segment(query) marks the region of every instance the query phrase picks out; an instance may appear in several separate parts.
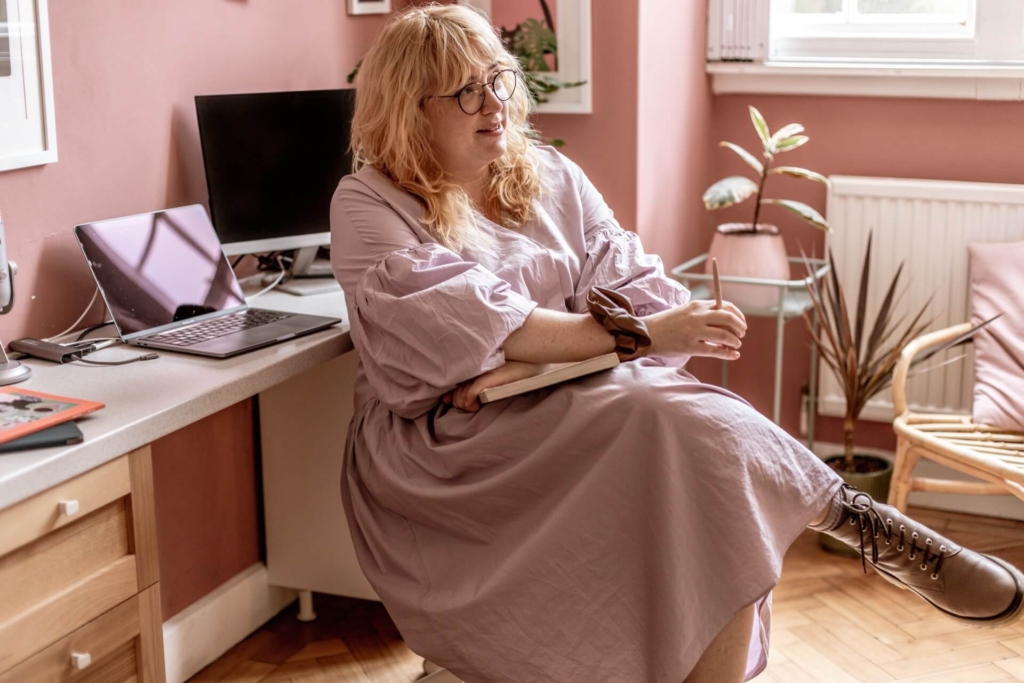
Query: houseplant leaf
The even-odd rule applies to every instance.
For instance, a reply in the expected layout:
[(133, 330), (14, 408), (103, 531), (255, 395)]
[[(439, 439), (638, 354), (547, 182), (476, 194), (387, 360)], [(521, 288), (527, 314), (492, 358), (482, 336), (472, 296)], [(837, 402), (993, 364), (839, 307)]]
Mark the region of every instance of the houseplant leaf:
[(741, 176), (732, 176), (721, 180), (712, 185), (703, 195), (703, 201), (707, 210), (714, 210), (724, 208), (744, 201), (755, 194), (758, 189), (758, 185), (748, 178)]
[(771, 169), (768, 174), (784, 174), (796, 177), (800, 177), (822, 183), (830, 187), (830, 180), (822, 174), (805, 169), (796, 167), (784, 166), (780, 166)]
[(740, 146), (730, 142), (723, 141), (719, 143), (721, 147), (726, 147), (732, 150), (757, 172), (759, 176), (763, 174), (764, 170), (763, 164), (753, 155)]
[[(762, 203), (777, 205), (795, 214), (804, 220), (818, 228), (830, 233), (831, 228), (825, 219), (813, 208), (803, 203), (790, 200), (778, 199), (762, 199)], [(756, 192), (756, 185), (753, 190)]]
[(774, 145), (776, 152), (786, 152), (797, 148), (808, 142), (809, 138), (803, 135), (792, 136), (794, 137), (785, 138)]
[(800, 124), (793, 123), (782, 127), (772, 135), (771, 140), (773, 145), (784, 139), (791, 137), (804, 132), (804, 127)]
[(513, 50), (526, 71), (541, 72), (549, 72), (550, 69), (543, 55), (557, 53), (557, 39), (555, 34), (546, 24), (535, 18), (530, 18), (520, 24), (519, 29), (513, 39)]
[(767, 124), (765, 120), (758, 110), (754, 106), (749, 106), (749, 110), (751, 119), (756, 131), (764, 146), (766, 151), (770, 153), (774, 151), (770, 133)]

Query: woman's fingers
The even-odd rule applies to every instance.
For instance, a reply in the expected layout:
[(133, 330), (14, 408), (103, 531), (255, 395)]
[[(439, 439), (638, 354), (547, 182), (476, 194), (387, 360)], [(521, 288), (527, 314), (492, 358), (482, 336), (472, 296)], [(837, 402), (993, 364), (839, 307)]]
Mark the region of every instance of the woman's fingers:
[(480, 407), (477, 398), (482, 388), (477, 387), (477, 381), (469, 381), (457, 387), (454, 392), (453, 403), (455, 407), (465, 411), (476, 412)]
[(740, 338), (735, 334), (729, 330), (721, 327), (707, 327), (701, 336), (700, 342), (708, 342), (738, 350), (742, 344)]
[(738, 338), (744, 336), (747, 328), (745, 321), (742, 317), (742, 314), (738, 315), (731, 311), (723, 309), (710, 311), (707, 315), (707, 324), (717, 327), (730, 329)]
[(711, 344), (703, 342), (699, 343), (700, 349), (694, 354), (696, 355), (729, 360), (737, 360), (740, 356), (740, 352), (736, 349), (725, 346)]

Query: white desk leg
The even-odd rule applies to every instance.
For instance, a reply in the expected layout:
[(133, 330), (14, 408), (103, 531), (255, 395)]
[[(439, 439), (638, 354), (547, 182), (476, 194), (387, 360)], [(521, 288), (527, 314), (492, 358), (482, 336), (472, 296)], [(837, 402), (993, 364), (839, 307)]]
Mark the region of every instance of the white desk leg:
[(312, 592), (307, 590), (299, 590), (299, 611), (296, 618), (300, 621), (307, 622), (315, 620), (317, 616), (313, 609), (313, 601)]

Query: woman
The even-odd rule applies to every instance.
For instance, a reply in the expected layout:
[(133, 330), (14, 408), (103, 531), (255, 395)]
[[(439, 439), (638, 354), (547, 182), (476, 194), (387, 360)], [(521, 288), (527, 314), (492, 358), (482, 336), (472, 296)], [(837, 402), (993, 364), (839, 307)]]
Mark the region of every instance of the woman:
[[(427, 6), (406, 10), (386, 27), (362, 62), (352, 140), (359, 171), (341, 181), (331, 206), (333, 268), (346, 293), (352, 337), (362, 359), (344, 464), (343, 497), (360, 564), (411, 648), (469, 682), (739, 682), (760, 673), (766, 663), (772, 590), (786, 549), (808, 524), (859, 546), (878, 572), (956, 617), (979, 623), (1006, 622), (1020, 614), (1022, 577), (1009, 566), (960, 548), (894, 510), (848, 488), (820, 460), (734, 394), (696, 380), (680, 367), (690, 355), (737, 359), (747, 323), (732, 304), (717, 311), (665, 277), (659, 258), (645, 254), (636, 235), (623, 231), (579, 167), (549, 147), (532, 144), (527, 136), (528, 99), (509, 56), (485, 18), (462, 6)], [(542, 364), (580, 360), (616, 350), (625, 361), (612, 370), (483, 406), (476, 399), (482, 389), (533, 374)], [(610, 310), (619, 327), (597, 321)]]

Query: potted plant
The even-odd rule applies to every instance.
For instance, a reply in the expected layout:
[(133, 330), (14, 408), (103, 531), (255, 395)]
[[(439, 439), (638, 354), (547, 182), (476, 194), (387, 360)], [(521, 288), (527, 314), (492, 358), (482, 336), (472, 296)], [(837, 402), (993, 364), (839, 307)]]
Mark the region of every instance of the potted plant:
[[(904, 348), (930, 325), (931, 321), (921, 321), (932, 299), (926, 302), (902, 330), (898, 331), (905, 316), (894, 322), (894, 312), (899, 306), (898, 286), (903, 266), (898, 267), (870, 329), (866, 325), (866, 305), (870, 275), (871, 237), (870, 233), (861, 273), (856, 304), (853, 310), (847, 304), (847, 297), (836, 270), (831, 250), (829, 254), (830, 271), (823, 287), (813, 276), (813, 266), (805, 260), (809, 276), (805, 282), (820, 325), (816, 334), (809, 311), (804, 314), (814, 345), (840, 385), (846, 400), (843, 452), (826, 458), (825, 462), (847, 482), (882, 502), (887, 501), (893, 464), (882, 457), (855, 452), (854, 444), (855, 424), (868, 401), (889, 386), (896, 365)], [(921, 355), (913, 362), (912, 367), (947, 349), (968, 341), (977, 330), (991, 322), (993, 318), (975, 326), (961, 337)], [(828, 536), (820, 534), (821, 545), (840, 554), (858, 556), (857, 552)]]
[[(744, 176), (730, 176), (718, 181), (709, 187), (702, 197), (705, 207), (712, 211), (735, 205), (754, 197), (752, 222), (719, 224), (710, 247), (707, 262), (708, 273), (712, 257), (717, 260), (722, 275), (789, 281), (790, 270), (785, 247), (777, 226), (760, 222), (762, 205), (769, 204), (780, 206), (812, 225), (827, 232), (832, 231), (825, 219), (813, 208), (803, 203), (786, 199), (764, 198), (766, 180), (772, 175), (786, 175), (803, 178), (829, 185), (828, 179), (819, 173), (792, 166), (772, 166), (777, 155), (796, 149), (809, 142), (802, 125), (794, 123), (784, 126), (772, 135), (761, 113), (755, 107), (749, 106), (750, 117), (762, 145), (761, 155), (764, 161), (737, 144), (725, 141), (718, 143), (736, 153), (756, 174), (756, 181)], [(777, 303), (778, 295), (776, 288), (738, 284), (725, 284), (725, 295), (736, 304), (767, 309)]]

